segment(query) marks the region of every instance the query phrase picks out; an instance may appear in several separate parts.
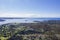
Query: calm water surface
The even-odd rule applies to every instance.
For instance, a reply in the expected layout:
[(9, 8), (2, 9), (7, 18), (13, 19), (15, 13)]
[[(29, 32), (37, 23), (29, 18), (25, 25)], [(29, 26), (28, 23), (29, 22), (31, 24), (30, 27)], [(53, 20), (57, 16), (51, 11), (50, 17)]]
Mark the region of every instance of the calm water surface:
[(34, 21), (39, 21), (50, 20), (60, 20), (60, 18), (28, 18), (18, 19), (20, 18), (16, 19), (15, 18), (13, 19), (8, 19), (10, 18), (4, 19), (6, 18), (0, 18), (1, 19), (6, 20), (1, 22), (0, 23), (1, 24), (12, 23), (30, 23)]

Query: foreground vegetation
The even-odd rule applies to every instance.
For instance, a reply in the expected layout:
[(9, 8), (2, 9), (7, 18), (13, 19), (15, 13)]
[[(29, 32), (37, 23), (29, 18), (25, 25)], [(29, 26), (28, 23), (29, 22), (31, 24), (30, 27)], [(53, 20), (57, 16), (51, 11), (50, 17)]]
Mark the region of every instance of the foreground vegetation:
[(11, 23), (0, 25), (0, 40), (60, 40), (60, 20), (49, 20), (47, 21), (40, 21), (42, 22), (38, 21), (33, 21), (36, 23)]

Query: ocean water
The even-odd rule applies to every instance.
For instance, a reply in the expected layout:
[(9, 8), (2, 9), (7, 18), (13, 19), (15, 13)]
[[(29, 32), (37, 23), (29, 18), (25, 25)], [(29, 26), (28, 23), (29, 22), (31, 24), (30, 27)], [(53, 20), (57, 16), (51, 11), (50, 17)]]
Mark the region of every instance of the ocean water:
[(5, 20), (4, 21), (0, 21), (0, 26), (1, 24), (12, 23), (31, 23), (35, 21), (40, 21), (51, 20), (60, 20), (60, 18), (0, 18), (0, 20), (3, 19), (1, 20)]

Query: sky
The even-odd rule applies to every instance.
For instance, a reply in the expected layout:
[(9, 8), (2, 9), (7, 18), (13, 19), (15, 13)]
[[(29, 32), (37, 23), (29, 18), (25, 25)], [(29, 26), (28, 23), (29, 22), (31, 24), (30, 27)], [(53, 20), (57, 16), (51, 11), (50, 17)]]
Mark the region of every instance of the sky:
[(60, 0), (0, 0), (0, 17), (25, 17), (32, 18), (36, 18), (49, 17), (60, 17)]

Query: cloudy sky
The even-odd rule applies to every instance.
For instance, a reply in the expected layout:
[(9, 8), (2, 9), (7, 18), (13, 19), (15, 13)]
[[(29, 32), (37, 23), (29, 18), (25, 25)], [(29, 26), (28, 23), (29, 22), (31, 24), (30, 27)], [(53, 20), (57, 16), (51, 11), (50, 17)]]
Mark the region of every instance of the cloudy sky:
[(33, 18), (36, 17), (34, 18), (38, 17), (36, 18), (47, 17), (60, 17), (60, 0), (0, 0), (0, 17), (28, 17)]

